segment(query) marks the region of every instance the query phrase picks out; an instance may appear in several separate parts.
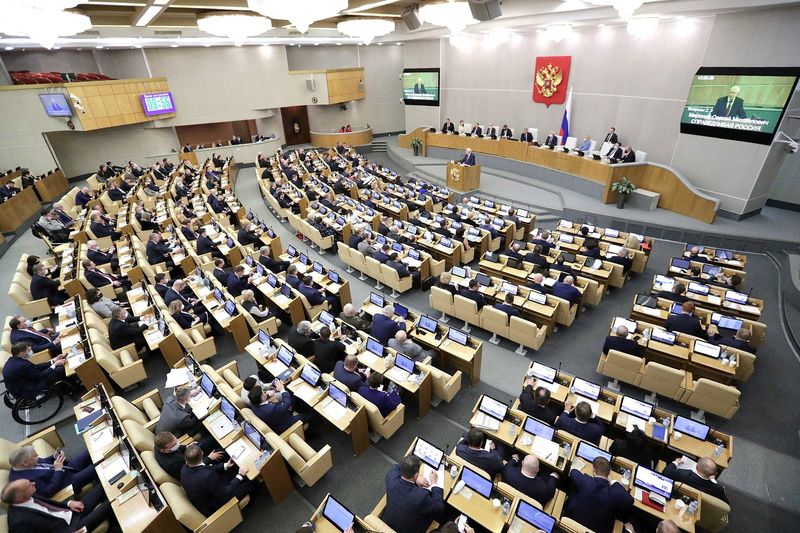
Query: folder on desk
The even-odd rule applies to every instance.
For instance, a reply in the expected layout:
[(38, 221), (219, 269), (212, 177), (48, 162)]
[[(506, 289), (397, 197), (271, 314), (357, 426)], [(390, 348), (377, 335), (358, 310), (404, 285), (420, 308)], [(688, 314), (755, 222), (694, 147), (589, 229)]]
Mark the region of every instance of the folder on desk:
[(494, 432), (498, 431), (501, 423), (501, 421), (485, 414), (481, 412), (477, 412), (472, 421), (471, 420), (472, 425), (479, 429)]
[(556, 462), (559, 456), (560, 451), (560, 447), (558, 443), (544, 438), (536, 434), (531, 445), (531, 453), (552, 463)]

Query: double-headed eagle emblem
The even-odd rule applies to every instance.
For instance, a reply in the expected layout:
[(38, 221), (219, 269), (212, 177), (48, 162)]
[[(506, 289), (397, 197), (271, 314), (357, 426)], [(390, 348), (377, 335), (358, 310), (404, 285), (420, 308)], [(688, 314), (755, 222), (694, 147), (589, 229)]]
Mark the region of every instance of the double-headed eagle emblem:
[(450, 171), (450, 176), (453, 181), (459, 181), (460, 179), (460, 169), (456, 167), (452, 167)]
[(537, 92), (547, 98), (551, 97), (558, 91), (558, 87), (562, 81), (563, 75), (560, 68), (549, 63), (548, 65), (539, 69), (536, 73), (535, 80)]

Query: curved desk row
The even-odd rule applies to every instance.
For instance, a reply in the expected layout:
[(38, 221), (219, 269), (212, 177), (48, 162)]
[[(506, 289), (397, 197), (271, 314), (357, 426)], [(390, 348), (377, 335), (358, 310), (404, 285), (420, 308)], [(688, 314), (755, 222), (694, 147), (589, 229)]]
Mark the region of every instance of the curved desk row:
[(220, 147), (213, 147), (200, 149), (189, 152), (172, 152), (168, 154), (155, 155), (147, 157), (148, 163), (153, 163), (165, 158), (176, 163), (185, 160), (194, 165), (202, 164), (206, 159), (210, 158), (214, 154), (218, 154), (226, 158), (232, 156), (235, 161), (246, 162), (254, 161), (257, 157), (258, 153), (273, 154), (282, 147), (282, 138), (276, 137), (265, 141), (254, 142), (237, 145), (228, 145)]
[(373, 133), (370, 127), (365, 129), (346, 133), (332, 132), (310, 132), (311, 142), (312, 146), (328, 148), (335, 147), (338, 142), (345, 143), (351, 146), (361, 146), (371, 144), (373, 137)]
[(408, 148), (413, 137), (423, 141), (423, 156), (429, 147), (463, 150), (470, 147), (474, 152), (528, 163), (576, 176), (599, 184), (604, 188), (600, 200), (606, 204), (616, 202), (618, 194), (610, 190), (612, 184), (624, 176), (640, 188), (660, 193), (659, 207), (711, 224), (715, 217), (719, 201), (695, 189), (685, 178), (669, 167), (647, 162), (623, 164), (610, 164), (556, 150), (547, 150), (514, 140), (479, 138), (428, 132), (426, 128), (419, 128), (398, 138), (400, 146)]

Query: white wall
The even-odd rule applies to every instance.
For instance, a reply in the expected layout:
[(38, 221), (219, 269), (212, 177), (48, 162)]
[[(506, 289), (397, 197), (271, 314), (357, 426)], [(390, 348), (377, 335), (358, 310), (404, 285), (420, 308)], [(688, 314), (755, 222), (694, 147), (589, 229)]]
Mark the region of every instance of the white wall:
[(3, 52), (0, 56), (8, 71), (23, 70), (28, 70), (32, 72), (70, 72), (81, 73), (98, 72), (98, 67), (91, 50), (78, 50), (36, 50)]
[(94, 57), (98, 65), (99, 72), (110, 77), (118, 79), (128, 79), (145, 78), (150, 77), (148, 72), (143, 49), (137, 49), (133, 50), (93, 50)]

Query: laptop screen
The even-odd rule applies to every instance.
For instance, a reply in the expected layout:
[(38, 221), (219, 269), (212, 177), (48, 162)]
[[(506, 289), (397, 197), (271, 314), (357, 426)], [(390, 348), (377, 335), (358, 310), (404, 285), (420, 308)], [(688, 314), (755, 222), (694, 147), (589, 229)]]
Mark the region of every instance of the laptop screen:
[(384, 307), (385, 303), (384, 298), (380, 295), (373, 292), (370, 292), (370, 303), (379, 307)]
[(244, 433), (246, 437), (250, 440), (253, 445), (260, 450), (262, 446), (262, 439), (261, 435), (258, 431), (253, 425), (246, 421), (243, 424)]
[(326, 311), (322, 311), (319, 316), (318, 318), (321, 323), (327, 326), (329, 326), (333, 323), (334, 319), (334, 318), (331, 314)]
[(231, 301), (233, 300), (227, 300), (224, 306), (225, 311), (230, 315), (234, 315), (236, 311), (236, 307), (235, 302)]
[(694, 346), (694, 351), (698, 353), (715, 359), (719, 358), (721, 351), (721, 347), (701, 340), (696, 340)]
[(301, 378), (313, 387), (316, 386), (320, 377), (321, 373), (317, 368), (310, 364), (305, 364), (301, 373)]
[(621, 411), (646, 420), (649, 419), (653, 411), (653, 405), (638, 400), (628, 396), (623, 396), (622, 402), (620, 407)]
[(725, 316), (721, 316), (717, 322), (718, 328), (734, 330), (737, 331), (743, 326), (744, 322), (741, 320), (730, 317)]
[(415, 364), (414, 360), (408, 357), (403, 354), (398, 352), (395, 358), (395, 365), (405, 371), (413, 374), (415, 368)]
[(511, 294), (516, 295), (518, 290), (518, 286), (515, 285), (506, 281), (503, 281), (500, 290), (502, 292), (510, 293)]
[(676, 334), (662, 329), (657, 328), (653, 328), (651, 336), (651, 339), (655, 340), (662, 343), (669, 345), (674, 345), (676, 338)]
[(278, 282), (277, 277), (273, 274), (269, 274), (267, 278), (267, 282), (270, 286), (274, 287), (276, 286)]
[(229, 248), (233, 248), (235, 243), (234, 244), (234, 240), (232, 238), (228, 237), (226, 243), (227, 247)]
[(542, 364), (535, 361), (532, 364), (530, 371), (534, 377), (540, 379), (549, 383), (553, 383), (556, 377), (557, 371), (556, 369)]
[(688, 270), (691, 264), (689, 260), (684, 259), (680, 258), (672, 258), (671, 262), (671, 266), (684, 270)]
[(215, 289), (213, 294), (214, 294), (215, 299), (219, 302), (220, 302), (223, 300), (223, 296), (221, 290), (217, 289)]
[(606, 459), (610, 462), (612, 459), (612, 455), (584, 441), (580, 441), (576, 453), (577, 456), (591, 463), (596, 457), (602, 457)]
[(371, 337), (367, 337), (366, 350), (378, 356), (379, 357), (383, 357), (384, 346), (378, 341)]
[(714, 265), (708, 264), (704, 264), (702, 270), (703, 272), (712, 276), (716, 276), (723, 272), (722, 267)]
[(607, 249), (607, 254), (612, 255), (616, 255), (621, 249), (622, 251), (622, 246), (618, 245), (610, 244)]
[(281, 287), (280, 292), (281, 290), (281, 294), (287, 298), (291, 298), (291, 287), (288, 283), (284, 283)]
[(483, 286), (487, 286), (491, 285), (491, 279), (488, 275), (481, 273), (477, 273), (475, 278), (479, 285)]
[(637, 322), (620, 317), (615, 317), (612, 326), (612, 330), (616, 331), (619, 326), (625, 326), (629, 333), (634, 333), (637, 328)]
[(541, 305), (545, 305), (547, 300), (546, 295), (541, 293), (534, 290), (531, 290), (528, 295), (529, 300)]
[(253, 256), (248, 256), (245, 258), (245, 262), (247, 265), (252, 267), (254, 261), (252, 257)]
[(269, 348), (272, 346), (272, 341), (271, 337), (268, 333), (263, 330), (259, 330), (258, 335), (258, 341), (262, 344)]
[(412, 259), (419, 260), (420, 258), (420, 253), (417, 249), (410, 248), (408, 251), (408, 256)]
[(290, 244), (287, 248), (287, 254), (292, 257), (293, 257), (297, 256), (297, 252), (295, 247), (291, 245)]
[(344, 407), (348, 406), (347, 405), (347, 400), (348, 396), (346, 391), (343, 390), (336, 385), (331, 383), (328, 390), (329, 395), (338, 403)]
[(748, 294), (743, 293), (730, 290), (727, 290), (725, 294), (725, 300), (740, 304), (747, 304), (748, 300)]
[(434, 446), (428, 442), (418, 437), (412, 454), (417, 457), (423, 462), (429, 466), (434, 470), (438, 470), (444, 456), (444, 451)]
[(613, 238), (617, 238), (619, 235), (619, 230), (614, 229), (610, 228), (605, 228), (604, 233), (605, 236)]
[(451, 274), (458, 277), (465, 278), (467, 277), (467, 272), (465, 268), (459, 267), (454, 266), (451, 270)]
[(638, 465), (636, 471), (634, 478), (634, 485), (648, 491), (654, 492), (662, 496), (667, 500), (671, 499), (674, 482), (669, 478), (661, 474), (654, 471)]
[(263, 276), (265, 272), (265, 270), (263, 266), (259, 263), (257, 263), (256, 266), (256, 271), (259, 276)]
[(715, 252), (715, 257), (719, 259), (726, 260), (734, 259), (733, 258), (733, 251), (729, 250), (717, 249)]
[(689, 291), (694, 293), (703, 295), (707, 295), (709, 291), (709, 286), (695, 282), (690, 282), (688, 288)]
[(429, 332), (434, 333), (437, 331), (438, 323), (436, 320), (424, 315), (420, 317), (419, 324), (420, 328)]
[(479, 410), (484, 413), (490, 415), (490, 416), (499, 420), (503, 420), (508, 410), (508, 406), (502, 402), (484, 394), (479, 405)]
[(682, 416), (676, 416), (673, 429), (684, 434), (689, 435), (705, 442), (711, 427)]
[(341, 532), (343, 532), (352, 526), (354, 522), (355, 515), (346, 508), (339, 502), (329, 495), (323, 508), (322, 515)]
[(294, 355), (290, 349), (285, 345), (281, 345), (280, 349), (278, 350), (277, 357), (282, 363), (288, 367), (290, 367), (293, 360)]
[(400, 243), (396, 243), (396, 242), (392, 244), (392, 250), (393, 250), (397, 252), (401, 252), (403, 251), (403, 247)]
[(236, 412), (235, 408), (224, 396), (221, 400), (220, 408), (223, 414), (231, 421), (235, 421)]
[(393, 305), (394, 307), (394, 314), (399, 316), (405, 319), (408, 317), (409, 312), (408, 308), (400, 304), (395, 302)]
[(340, 276), (334, 271), (330, 270), (328, 273), (328, 278), (331, 282), (336, 284), (340, 283)]
[(449, 328), (447, 338), (464, 346), (467, 346), (469, 339), (468, 334), (453, 328)]
[(528, 417), (525, 421), (524, 426), (524, 431), (532, 435), (539, 436), (547, 440), (552, 440), (556, 429), (532, 417)]
[(599, 385), (592, 383), (581, 378), (576, 377), (573, 381), (571, 390), (575, 393), (589, 398), (596, 401), (600, 394), (601, 388)]
[(571, 235), (562, 233), (559, 237), (559, 241), (561, 242), (568, 243), (573, 243), (574, 239), (575, 238)]
[(669, 312), (671, 314), (681, 314), (682, 312), (682, 304), (680, 303), (675, 302), (671, 304)]
[(493, 485), (492, 480), (485, 478), (476, 472), (465, 466), (462, 469), (462, 473), (461, 478), (464, 482), (466, 486), (487, 499), (490, 497)]
[(552, 533), (555, 525), (556, 519), (542, 511), (520, 499), (516, 514), (517, 517), (534, 527), (534, 529), (543, 531), (546, 533)]
[(184, 363), (185, 367), (190, 371), (188, 372), (194, 373), (196, 367), (193, 358), (189, 355), (185, 355), (184, 358)]
[(213, 380), (206, 374), (202, 374), (200, 381), (200, 386), (206, 395), (206, 396), (211, 397), (213, 394), (215, 387)]
[(309, 261), (309, 259), (307, 255), (303, 253), (300, 253), (299, 260), (303, 265), (308, 265)]
[(318, 262), (314, 262), (313, 265), (313, 271), (319, 274), (322, 274), (324, 269), (322, 264)]

